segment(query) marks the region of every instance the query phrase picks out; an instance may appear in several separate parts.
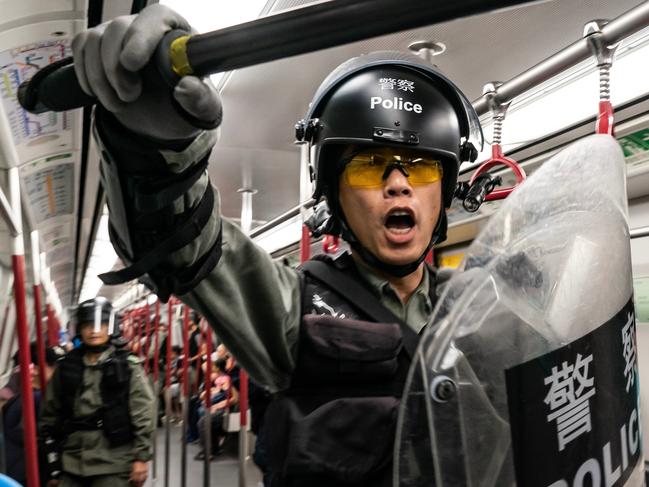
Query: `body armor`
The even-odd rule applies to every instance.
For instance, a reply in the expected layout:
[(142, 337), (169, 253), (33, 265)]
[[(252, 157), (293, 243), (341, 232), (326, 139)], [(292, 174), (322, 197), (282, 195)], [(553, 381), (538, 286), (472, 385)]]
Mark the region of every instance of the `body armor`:
[(113, 447), (125, 444), (132, 440), (131, 423), (129, 409), (129, 394), (131, 371), (127, 360), (129, 352), (122, 350), (116, 350), (101, 366), (102, 370), (101, 391), (103, 407), (92, 416), (79, 418), (74, 416), (74, 403), (76, 399), (79, 386), (83, 383), (84, 364), (83, 357), (83, 347), (70, 352), (60, 363), (60, 386), (58, 390), (66, 413), (59, 429), (59, 434), (64, 437), (74, 431), (85, 430), (101, 429)]
[[(303, 268), (303, 314), (296, 367), (290, 388), (276, 395), (267, 412), (272, 421), (267, 421), (265, 427), (269, 444), (273, 446), (269, 451), (273, 487), (308, 486), (373, 487), (390, 486), (392, 481), (392, 459), (398, 408), (410, 361), (411, 348), (404, 345), (414, 337), (416, 345), (417, 335), (396, 317), (382, 323), (358, 306), (358, 300), (351, 301), (339, 287), (326, 283), (310, 271), (308, 262)], [(367, 286), (357, 272), (348, 254), (334, 261), (328, 258), (326, 265), (344, 274), (367, 292)], [(377, 296), (372, 305), (391, 316), (380, 303)], [(431, 282), (431, 294), (435, 293), (435, 285)]]

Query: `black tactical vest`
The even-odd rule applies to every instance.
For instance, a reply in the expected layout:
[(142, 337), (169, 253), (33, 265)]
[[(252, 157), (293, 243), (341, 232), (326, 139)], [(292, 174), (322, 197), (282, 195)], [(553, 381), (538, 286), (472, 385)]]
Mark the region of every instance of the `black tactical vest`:
[(57, 390), (64, 414), (59, 430), (63, 436), (69, 435), (72, 431), (83, 430), (102, 429), (111, 446), (115, 447), (128, 443), (133, 437), (129, 407), (129, 394), (131, 371), (127, 360), (130, 352), (122, 350), (116, 350), (102, 365), (101, 393), (103, 406), (91, 417), (77, 417), (73, 415), (75, 401), (80, 387), (83, 383), (83, 375), (85, 366), (83, 360), (84, 351), (82, 347), (70, 352), (62, 359), (59, 366), (60, 384)]
[[(303, 305), (297, 363), (290, 387), (276, 396), (266, 412), (264, 424), (268, 447), (272, 487), (388, 487), (392, 485), (392, 464), (398, 408), (411, 359), (403, 344), (403, 324), (376, 322), (354, 304), (354, 296), (345, 296), (307, 272), (303, 272)], [(367, 285), (358, 274), (348, 255), (334, 261), (329, 259), (327, 263), (343, 271), (367, 289)], [(434, 298), (435, 282), (431, 282), (431, 294)], [(377, 296), (376, 305), (381, 306)]]

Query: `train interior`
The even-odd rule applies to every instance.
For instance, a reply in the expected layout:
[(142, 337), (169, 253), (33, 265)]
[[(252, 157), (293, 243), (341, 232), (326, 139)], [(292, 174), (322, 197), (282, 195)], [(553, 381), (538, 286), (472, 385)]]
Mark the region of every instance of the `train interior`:
[[(37, 308), (48, 343), (71, 339), (65, 332), (70, 308), (86, 299), (103, 295), (125, 313), (148, 304), (153, 324), (157, 298), (139, 282), (106, 287), (96, 275), (123, 267), (108, 239), (108, 212), (99, 175), (99, 152), (91, 134), (92, 110), (88, 108), (59, 113), (29, 114), (16, 101), (17, 87), (39, 69), (70, 54), (72, 37), (87, 28), (143, 9), (147, 0), (0, 0), (0, 90), (3, 114), (10, 128), (0, 143), (13, 146), (0, 157), (0, 188), (16, 214), (0, 219), (0, 386), (12, 373), (12, 357), (18, 348), (13, 266), (16, 230), (21, 231), (25, 260), (26, 313), (30, 340), (36, 339)], [(224, 117), (218, 142), (210, 157), (210, 178), (220, 189), (222, 214), (243, 227), (260, 246), (277, 258), (298, 266), (303, 219), (310, 214), (311, 184), (301, 162), (302, 147), (295, 143), (295, 123), (302, 118), (320, 81), (344, 59), (375, 50), (413, 51), (435, 65), (473, 100), (480, 100), (485, 84), (510, 80), (583, 38), (585, 25), (595, 19), (613, 20), (633, 9), (648, 7), (639, 0), (559, 0), (531, 2), (285, 58), (211, 76), (223, 99)], [(615, 135), (625, 155), (642, 405), (649, 403), (649, 178), (649, 26), (633, 32), (620, 41), (611, 70), (611, 101), (615, 110)], [(501, 145), (506, 156), (516, 161), (530, 176), (560, 149), (594, 131), (598, 105), (598, 72), (595, 55), (550, 76), (514, 98), (503, 121)], [(205, 0), (159, 0), (184, 15), (199, 32), (207, 32), (318, 3), (305, 0), (248, 0), (241, 2), (209, 2)], [(449, 209), (448, 239), (433, 250), (437, 267), (457, 268), (468, 245), (489, 223), (503, 201), (485, 201), (476, 212), (466, 211), (458, 201)], [(461, 167), (460, 181), (468, 181), (479, 164), (491, 157), (494, 125), (491, 110), (480, 116), (486, 142), (476, 162)], [(230, 456), (213, 463), (211, 485), (236, 485), (239, 453), (234, 449)], [(182, 345), (182, 306), (178, 303), (170, 319), (165, 304), (160, 305), (162, 321), (176, 323), (172, 343)], [(247, 478), (238, 484), (257, 486), (261, 479), (246, 451), (243, 455)], [(171, 454), (173, 475), (178, 475), (180, 434), (175, 431)], [(310, 254), (331, 251), (332, 241), (320, 238), (310, 241)], [(163, 482), (164, 434), (161, 428), (158, 449), (157, 483)], [(513, 172), (499, 168), (505, 187), (516, 183)], [(189, 465), (190, 473), (198, 484), (203, 472), (197, 463)], [(643, 416), (642, 431), (649, 436), (649, 414)], [(14, 150), (17, 164), (6, 158)]]

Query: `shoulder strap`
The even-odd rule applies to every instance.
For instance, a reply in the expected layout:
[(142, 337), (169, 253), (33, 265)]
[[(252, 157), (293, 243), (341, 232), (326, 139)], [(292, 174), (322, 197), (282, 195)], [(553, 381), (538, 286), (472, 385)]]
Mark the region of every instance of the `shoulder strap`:
[(56, 394), (63, 405), (64, 414), (69, 416), (73, 415), (74, 401), (79, 388), (83, 380), (84, 363), (83, 360), (83, 353), (80, 348), (76, 348), (69, 352), (61, 360), (57, 368), (57, 374), (59, 377), (59, 383), (55, 390)]
[(428, 295), (430, 299), (431, 305), (431, 309), (434, 309), (438, 299), (440, 289), (439, 286), (440, 280), (436, 269), (430, 265), (426, 264), (429, 278), (429, 290)]
[(302, 270), (315, 279), (325, 284), (335, 292), (347, 299), (353, 297), (352, 303), (377, 322), (390, 323), (396, 323), (400, 325), (402, 331), (404, 347), (411, 359), (414, 357), (419, 338), (416, 332), (384, 306), (380, 302), (376, 296), (347, 274), (324, 261), (316, 260), (311, 260), (302, 264)]

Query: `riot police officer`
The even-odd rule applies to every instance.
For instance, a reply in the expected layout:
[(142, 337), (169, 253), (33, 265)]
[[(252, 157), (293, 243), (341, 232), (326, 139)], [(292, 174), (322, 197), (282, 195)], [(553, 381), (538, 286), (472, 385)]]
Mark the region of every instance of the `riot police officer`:
[(69, 352), (62, 360), (48, 385), (39, 423), (39, 438), (47, 458), (48, 487), (105, 486), (141, 486), (146, 480), (151, 453), (151, 445), (154, 428), (153, 396), (138, 359), (127, 351), (115, 348), (110, 339), (118, 333), (116, 315), (110, 302), (104, 298), (95, 298), (79, 304), (72, 320), (72, 335), (80, 336), (81, 346)]
[(210, 84), (192, 76), (184, 77), (172, 91), (140, 75), (163, 34), (173, 29), (191, 29), (184, 19), (163, 6), (153, 5), (135, 17), (123, 17), (79, 35), (73, 41), (76, 74), (84, 90), (100, 99), (95, 115), (96, 132), (104, 155), (102, 167), (110, 210), (111, 238), (118, 254), (130, 267), (103, 277), (109, 284), (139, 277), (165, 300), (174, 292), (209, 320), (239, 363), (260, 383), (278, 394), (267, 411), (268, 462), (273, 486), (297, 485), (354, 487), (390, 485), (397, 408), (411, 356), (436, 301), (436, 275), (423, 261), (431, 247), (446, 237), (446, 210), (453, 197), (460, 162), (475, 159), (482, 142), (478, 118), (467, 99), (451, 81), (418, 58), (393, 52), (372, 53), (341, 64), (320, 86), (303, 121), (297, 125), (296, 137), (312, 146), (316, 187), (314, 197), (327, 199), (331, 214), (321, 226), (324, 232), (342, 235), (353, 251), (335, 260), (306, 263), (299, 272), (274, 261), (235, 226), (220, 216), (217, 189), (210, 184), (206, 166), (222, 115), (220, 99)]

